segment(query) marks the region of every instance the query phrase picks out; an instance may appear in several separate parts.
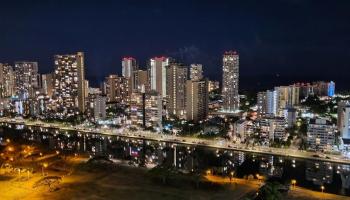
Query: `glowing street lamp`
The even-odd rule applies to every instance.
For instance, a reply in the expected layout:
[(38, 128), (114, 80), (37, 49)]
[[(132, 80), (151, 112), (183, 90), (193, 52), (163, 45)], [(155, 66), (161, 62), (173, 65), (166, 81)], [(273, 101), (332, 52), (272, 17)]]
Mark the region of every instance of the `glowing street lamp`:
[(209, 168), (206, 172), (207, 175), (210, 175), (211, 174), (211, 170)]
[(324, 192), (325, 188), (322, 184), (321, 188), (322, 194)]
[(292, 179), (291, 182), (294, 188), (295, 188), (297, 181), (294, 179)]
[(10, 152), (13, 152), (14, 151), (14, 147), (10, 146), (6, 149)]
[(44, 168), (47, 168), (48, 167), (48, 163), (43, 163), (42, 166), (42, 176), (45, 176), (44, 172)]

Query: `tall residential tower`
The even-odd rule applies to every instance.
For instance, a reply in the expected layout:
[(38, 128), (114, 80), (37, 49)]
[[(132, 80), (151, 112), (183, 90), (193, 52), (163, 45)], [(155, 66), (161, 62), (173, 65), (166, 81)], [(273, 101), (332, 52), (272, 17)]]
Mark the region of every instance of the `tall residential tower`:
[(54, 58), (55, 62), (54, 83), (54, 98), (56, 99), (59, 110), (67, 114), (73, 114), (76, 107), (81, 112), (85, 112), (85, 87), (84, 56), (84, 52), (77, 52), (76, 54), (62, 55), (55, 55)]
[(237, 52), (235, 51), (229, 51), (224, 53), (223, 58), (223, 78), (222, 85), (223, 107), (223, 111), (226, 112), (235, 112), (239, 110), (239, 92), (238, 94), (239, 88), (239, 56)]

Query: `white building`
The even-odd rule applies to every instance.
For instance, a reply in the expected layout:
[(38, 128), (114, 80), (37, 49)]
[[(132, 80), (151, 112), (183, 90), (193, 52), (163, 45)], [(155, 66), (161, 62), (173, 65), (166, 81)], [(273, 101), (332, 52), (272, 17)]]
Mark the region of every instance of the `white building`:
[(321, 119), (317, 118), (319, 119), (311, 119), (308, 126), (307, 137), (307, 141), (310, 149), (319, 151), (320, 150), (331, 150), (333, 146), (335, 143), (335, 139), (336, 127), (330, 123), (330, 122), (325, 119)]
[(107, 99), (106, 96), (97, 95), (94, 100), (94, 115), (95, 119), (105, 119), (106, 117), (106, 103)]
[(131, 78), (134, 71), (138, 70), (137, 69), (136, 59), (135, 59), (131, 57), (124, 57), (122, 60), (122, 76), (126, 78)]
[[(143, 126), (143, 120), (145, 120), (145, 127), (152, 127), (157, 129), (162, 130), (162, 116), (163, 112), (162, 101), (162, 97), (156, 93), (146, 93), (148, 94), (138, 93), (133, 93), (132, 96), (130, 104), (130, 111), (131, 123), (135, 125)], [(145, 95), (144, 98), (143, 100), (143, 95)]]
[(190, 80), (197, 81), (201, 80), (202, 78), (203, 80), (203, 69), (201, 64), (191, 64), (190, 69)]
[(338, 129), (340, 132), (342, 138), (345, 139), (350, 139), (350, 102), (339, 102), (338, 107)]
[(260, 119), (258, 123), (258, 127), (260, 128), (260, 136), (267, 142), (278, 140), (281, 141), (285, 141), (287, 140), (289, 135), (286, 131), (287, 123), (284, 117), (264, 117)]
[(165, 79), (167, 78), (166, 69), (170, 62), (170, 58), (166, 57), (154, 57), (156, 58), (151, 58), (149, 64), (149, 74), (150, 90), (152, 90), (158, 92), (158, 94), (162, 95), (162, 97), (166, 97), (167, 94), (166, 87), (167, 80)]
[(235, 51), (229, 51), (224, 53), (223, 58), (223, 78), (222, 85), (223, 107), (223, 111), (226, 112), (237, 112), (239, 109), (240, 103), (239, 92), (238, 94), (239, 88), (239, 56), (237, 52)]

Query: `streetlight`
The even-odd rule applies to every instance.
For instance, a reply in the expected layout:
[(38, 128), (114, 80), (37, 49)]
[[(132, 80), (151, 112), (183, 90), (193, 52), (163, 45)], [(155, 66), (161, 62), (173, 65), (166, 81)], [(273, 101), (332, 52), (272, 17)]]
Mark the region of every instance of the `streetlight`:
[(291, 182), (293, 186), (294, 189), (297, 181), (294, 179), (292, 179)]
[(322, 184), (321, 188), (322, 194), (324, 192), (325, 188)]
[(47, 168), (48, 167), (48, 163), (43, 163), (42, 166), (42, 175), (45, 176), (44, 172), (44, 168)]
[(230, 183), (233, 178), (234, 172), (232, 170), (230, 173)]
[(10, 152), (13, 152), (14, 151), (14, 147), (10, 146), (9, 146), (7, 150)]
[(206, 172), (207, 175), (210, 175), (211, 174), (211, 170), (209, 168)]

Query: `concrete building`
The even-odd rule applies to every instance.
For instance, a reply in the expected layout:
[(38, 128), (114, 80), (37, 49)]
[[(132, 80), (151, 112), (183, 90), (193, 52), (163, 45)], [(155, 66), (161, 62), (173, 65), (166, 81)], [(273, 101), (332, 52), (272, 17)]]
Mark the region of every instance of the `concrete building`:
[(94, 114), (95, 120), (101, 119), (105, 119), (106, 117), (106, 100), (107, 100), (106, 96), (98, 95), (97, 95), (94, 100)]
[(126, 78), (131, 78), (133, 74), (133, 72), (137, 70), (138, 69), (136, 61), (137, 60), (131, 57), (124, 57), (122, 60), (122, 76)]
[(287, 108), (285, 112), (286, 112), (285, 117), (287, 119), (288, 127), (292, 127), (296, 124), (297, 114), (297, 109), (293, 108)]
[(187, 80), (186, 83), (186, 120), (191, 120), (197, 122), (206, 119), (208, 114), (208, 100), (209, 102), (208, 92), (207, 87), (208, 89), (208, 82), (206, 79), (202, 80), (198, 80), (196, 79), (194, 80)]
[(319, 82), (314, 82), (312, 83), (313, 87), (313, 94), (317, 96), (326, 96), (333, 97), (335, 93), (335, 83), (332, 81), (328, 82), (324, 81), (317, 81)]
[(307, 83), (296, 83), (295, 85), (299, 87), (300, 89), (300, 98), (305, 98), (311, 95), (321, 96), (325, 96), (332, 97), (335, 95), (335, 82), (331, 81), (330, 82), (322, 81), (317, 81), (319, 82)]
[(15, 74), (15, 91), (19, 98), (24, 99), (26, 99), (34, 97), (35, 93), (35, 92), (39, 87), (38, 62), (31, 62), (23, 61), (21, 62), (15, 62), (14, 72)]
[(219, 81), (208, 81), (208, 92), (212, 92), (214, 90), (219, 89), (220, 85)]
[(124, 57), (122, 60), (122, 77), (123, 77), (129, 80), (129, 84), (128, 88), (131, 90), (128, 90), (130, 96), (133, 91), (133, 90), (138, 86), (134, 85), (134, 72), (138, 70), (138, 65), (137, 67), (136, 59), (135, 59), (131, 57)]
[(287, 125), (285, 118), (281, 117), (263, 117), (259, 120), (258, 125), (259, 129), (260, 127), (260, 134), (263, 139), (267, 142), (278, 140), (281, 141), (285, 141), (287, 140), (289, 135), (288, 134), (286, 131)]
[(238, 94), (239, 88), (239, 56), (237, 52), (235, 51), (229, 51), (224, 53), (223, 58), (223, 78), (222, 85), (223, 107), (223, 111), (226, 112), (235, 112), (239, 110), (240, 103), (239, 102), (239, 92)]
[(166, 87), (167, 79), (166, 68), (170, 63), (171, 59), (168, 57), (155, 57), (150, 59), (148, 69), (148, 74), (149, 78), (150, 90), (158, 92), (158, 94), (162, 95), (163, 98), (167, 96), (167, 85)]
[(141, 92), (143, 89), (148, 92), (149, 90), (148, 72), (145, 70), (138, 70), (133, 72), (133, 89), (132, 87), (133, 92)]
[(276, 115), (277, 113), (277, 94), (276, 92), (271, 90), (268, 90), (264, 92), (259, 92), (257, 96), (257, 101), (258, 113), (260, 116), (267, 115)]
[(5, 64), (0, 63), (0, 96), (1, 98), (13, 96), (15, 93), (15, 75), (12, 66), (9, 66), (11, 65), (5, 63)]
[(335, 139), (336, 127), (330, 123), (330, 122), (325, 119), (318, 118), (316, 119), (311, 119), (308, 126), (307, 136), (307, 140), (309, 147), (309, 149), (314, 150), (320, 151), (325, 150), (331, 150), (333, 146), (335, 143)]
[(338, 124), (337, 122), (338, 129), (340, 132), (341, 137), (344, 139), (350, 139), (350, 102), (347, 102), (343, 101), (338, 103)]
[(109, 102), (126, 103), (130, 101), (130, 87), (129, 89), (130, 84), (129, 83), (130, 79), (124, 77), (120, 77), (117, 75), (108, 75), (110, 76), (106, 77), (103, 86), (103, 92), (107, 97), (107, 101)]
[(194, 81), (198, 80), (202, 80), (203, 78), (203, 69), (201, 64), (191, 64), (190, 69), (190, 80), (194, 80)]
[(251, 124), (252, 122), (248, 120), (242, 119), (241, 119), (237, 121), (233, 124), (233, 135), (232, 137), (234, 141), (244, 142), (245, 141), (247, 137), (251, 135), (252, 131), (250, 128), (252, 124)]
[(277, 102), (277, 106), (276, 115), (279, 116), (283, 116), (284, 112), (285, 109), (299, 104), (300, 102), (300, 100), (299, 87), (295, 86), (296, 85), (292, 85), (290, 86), (285, 86), (275, 87), (276, 96)]
[(77, 52), (76, 54), (58, 55), (54, 56), (55, 63), (54, 82), (54, 98), (59, 111), (65, 114), (75, 114), (76, 107), (82, 114), (85, 110), (85, 77), (84, 56), (84, 52)]
[(54, 88), (54, 74), (52, 73), (48, 73), (50, 74), (43, 74), (42, 77), (42, 89), (44, 94), (51, 98), (53, 94)]
[(182, 119), (184, 119), (186, 115), (185, 116), (186, 108), (186, 83), (188, 71), (188, 68), (178, 63), (171, 63), (166, 69), (166, 76), (167, 106), (167, 111), (169, 115), (172, 115)]
[(130, 107), (130, 115), (132, 124), (142, 126), (148, 127), (152, 127), (159, 130), (162, 130), (162, 114), (163, 112), (162, 99), (161, 95), (160, 95), (155, 92), (150, 92), (152, 93), (133, 93), (131, 98)]

